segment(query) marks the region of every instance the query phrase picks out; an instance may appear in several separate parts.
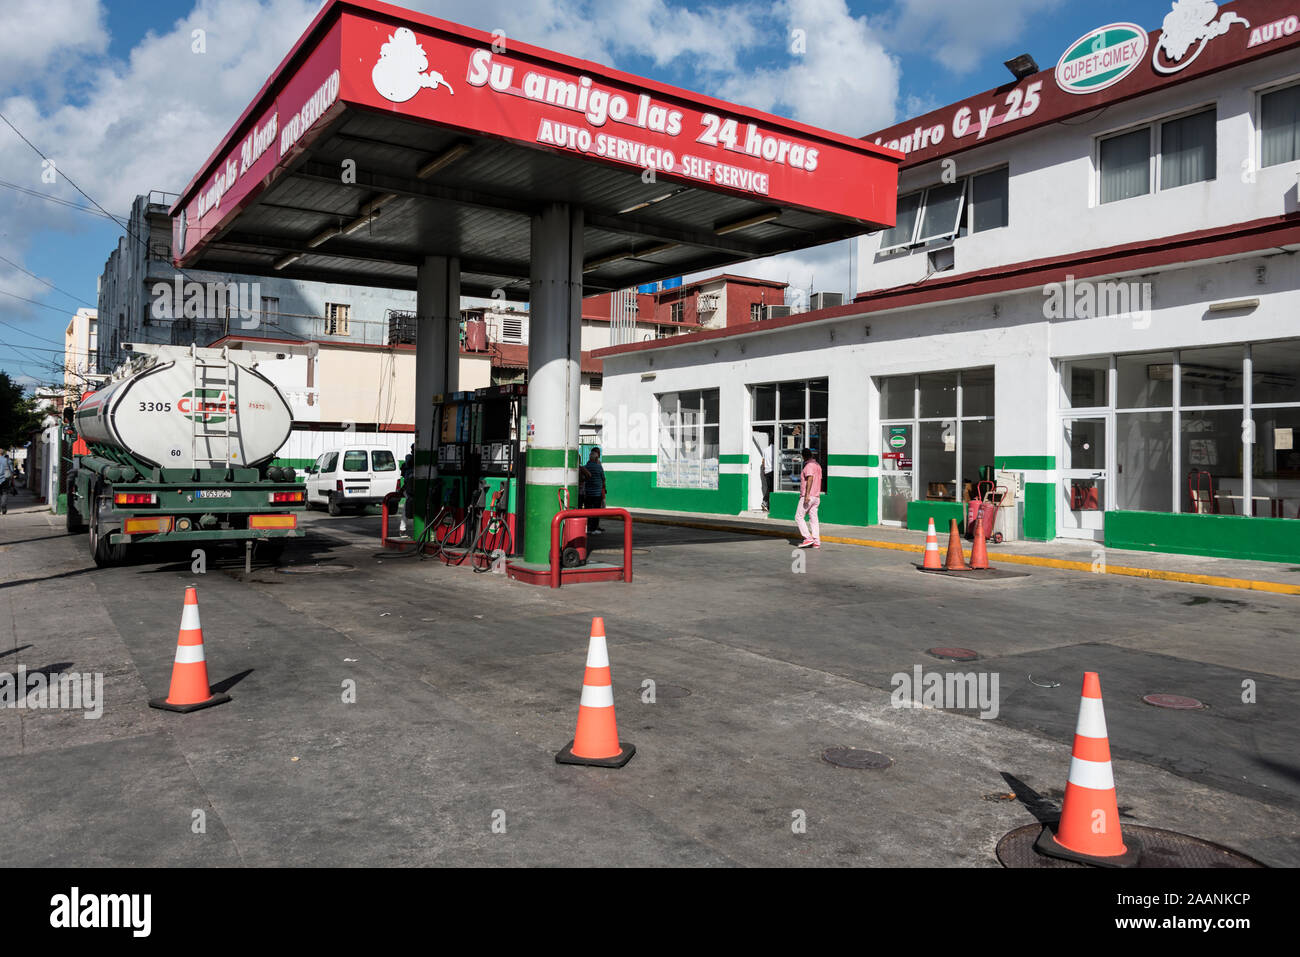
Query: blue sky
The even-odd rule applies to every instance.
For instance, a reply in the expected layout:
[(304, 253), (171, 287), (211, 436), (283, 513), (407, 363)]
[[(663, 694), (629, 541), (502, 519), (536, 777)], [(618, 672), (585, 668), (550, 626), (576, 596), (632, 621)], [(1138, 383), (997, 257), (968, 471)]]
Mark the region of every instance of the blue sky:
[[(96, 280), (123, 230), (112, 221), (63, 205), (92, 206), (69, 180), (114, 215), (124, 219), (134, 195), (154, 189), (177, 191), (186, 184), (320, 7), (316, 0), (6, 0), (0, 36), (0, 112), (57, 165), (56, 182), (42, 181), (43, 161), (7, 126), (0, 122), (0, 369), (29, 383), (60, 381), (62, 335), (73, 310), (96, 302)], [(686, 2), (678, 0), (399, 0), (399, 4), (656, 79), (859, 136), (1008, 81), (1002, 61), (1025, 51), (1050, 68), (1071, 41), (1096, 26), (1123, 19), (1155, 29), (1169, 8), (1169, 0), (853, 0)], [(841, 243), (735, 269), (823, 289), (849, 290), (847, 248)], [(788, 49), (792, 29), (805, 30), (809, 52), (794, 59)], [(189, 49), (194, 28), (206, 31), (207, 51), (200, 59)]]

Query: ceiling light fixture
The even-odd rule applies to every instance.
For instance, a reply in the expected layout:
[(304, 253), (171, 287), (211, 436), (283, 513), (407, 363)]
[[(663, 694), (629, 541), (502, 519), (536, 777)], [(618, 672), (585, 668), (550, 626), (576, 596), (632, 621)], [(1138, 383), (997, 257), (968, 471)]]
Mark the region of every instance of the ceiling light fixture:
[(723, 235), (745, 229), (754, 226), (771, 222), (779, 218), (780, 212), (776, 210), (769, 211), (743, 219), (715, 226), (714, 232), (718, 235)]
[(420, 179), (426, 179), (450, 165), (471, 150), (473, 144), (462, 142), (452, 146), (437, 156), (427, 164), (420, 168), (416, 175)]

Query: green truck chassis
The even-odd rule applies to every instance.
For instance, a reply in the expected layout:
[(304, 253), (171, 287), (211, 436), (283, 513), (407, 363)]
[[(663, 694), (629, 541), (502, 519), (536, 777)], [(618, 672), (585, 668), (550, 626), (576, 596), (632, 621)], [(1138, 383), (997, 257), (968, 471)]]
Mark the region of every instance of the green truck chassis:
[[(254, 468), (163, 469), (143, 467), (120, 453), (112, 459), (97, 454), (82, 456), (66, 483), (68, 532), (88, 532), (91, 556), (100, 567), (123, 561), (131, 544), (144, 544), (254, 541), (261, 557), (275, 560), (287, 539), (301, 537), (296, 518), (304, 507), (304, 486), (296, 481), (291, 470), (268, 469), (267, 477)], [(278, 492), (281, 498), (298, 496), (295, 501), (275, 501)]]

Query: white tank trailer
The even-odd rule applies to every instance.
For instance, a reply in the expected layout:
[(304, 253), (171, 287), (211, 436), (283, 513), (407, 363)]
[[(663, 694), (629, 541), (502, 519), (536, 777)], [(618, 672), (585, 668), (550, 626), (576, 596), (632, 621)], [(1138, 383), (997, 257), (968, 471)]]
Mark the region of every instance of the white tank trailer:
[(239, 349), (229, 352), (227, 361), (220, 350), (200, 349), (193, 351), (177, 347), (131, 360), (119, 377), (84, 400), (76, 412), (76, 429), (89, 445), (124, 451), (148, 466), (167, 469), (186, 468), (254, 467), (271, 459), (290, 437), (292, 409), (272, 382), (256, 370), (253, 356), (239, 356)]
[(292, 420), (291, 407), (273, 383), (256, 369), (258, 362), (279, 357), (273, 353), (134, 344), (135, 358), (115, 372), (110, 381), (81, 401), (75, 415), (76, 430), (89, 449), (79, 456), (65, 483), (68, 531), (89, 533), (90, 552), (97, 565), (121, 562), (132, 543), (178, 544), (221, 543), (245, 546), (246, 561), (251, 561), (253, 544), (261, 557), (275, 561), (286, 539), (300, 536), (296, 520), (305, 503), (305, 492), (293, 469), (266, 465), (289, 438)]

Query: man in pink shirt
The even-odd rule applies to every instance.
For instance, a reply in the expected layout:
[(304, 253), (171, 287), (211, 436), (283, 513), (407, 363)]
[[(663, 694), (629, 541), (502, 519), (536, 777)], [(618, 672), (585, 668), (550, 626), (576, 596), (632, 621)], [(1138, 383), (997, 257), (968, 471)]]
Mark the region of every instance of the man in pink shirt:
[[(802, 450), (803, 465), (800, 483), (800, 498), (796, 510), (796, 522), (799, 533), (804, 537), (799, 548), (820, 548), (819, 524), (817, 515), (822, 483), (822, 468), (814, 457), (811, 449), (806, 448)], [(811, 522), (811, 532), (805, 521), (805, 512)]]

